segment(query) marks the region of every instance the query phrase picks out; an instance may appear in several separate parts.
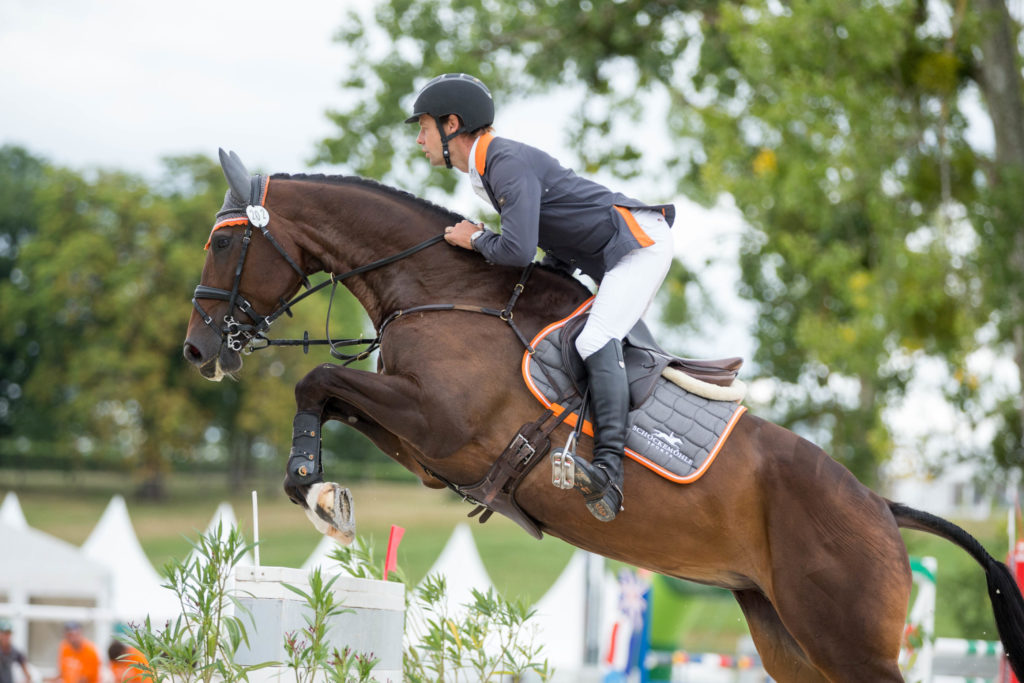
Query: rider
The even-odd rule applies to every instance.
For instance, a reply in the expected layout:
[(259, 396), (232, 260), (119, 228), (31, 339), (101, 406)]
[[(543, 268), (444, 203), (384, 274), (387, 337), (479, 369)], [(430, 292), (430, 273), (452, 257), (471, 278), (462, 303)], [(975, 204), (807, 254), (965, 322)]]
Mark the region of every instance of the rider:
[(572, 273), (577, 268), (600, 284), (587, 321), (575, 344), (588, 372), (595, 437), (593, 464), (576, 457), (575, 488), (581, 492), (590, 512), (601, 521), (614, 520), (622, 503), (623, 464), (629, 397), (621, 341), (646, 311), (667, 273), (673, 257), (671, 226), (676, 212), (671, 204), (649, 206), (577, 175), (540, 149), (492, 135), (494, 108), (491, 93), (480, 80), (467, 74), (453, 73), (435, 77), (418, 92), (408, 123), (419, 123), (418, 143), (433, 166), (453, 167), (469, 175), (474, 191), (493, 206), (501, 216), (500, 234), (466, 220), (445, 228), (445, 238), (450, 244), (479, 252), (490, 263), (523, 267), (533, 261), (538, 246), (546, 252), (544, 262)]

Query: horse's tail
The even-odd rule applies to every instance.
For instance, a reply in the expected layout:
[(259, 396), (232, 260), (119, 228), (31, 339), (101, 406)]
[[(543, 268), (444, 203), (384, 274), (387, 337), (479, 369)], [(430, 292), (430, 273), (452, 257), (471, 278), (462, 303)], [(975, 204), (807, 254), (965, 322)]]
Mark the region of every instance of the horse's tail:
[(899, 527), (923, 531), (939, 536), (963, 548), (982, 566), (986, 574), (989, 594), (999, 635), (1009, 662), (1017, 678), (1024, 680), (1024, 598), (1008, 567), (991, 556), (975, 538), (958, 526), (940, 517), (888, 500), (889, 507)]

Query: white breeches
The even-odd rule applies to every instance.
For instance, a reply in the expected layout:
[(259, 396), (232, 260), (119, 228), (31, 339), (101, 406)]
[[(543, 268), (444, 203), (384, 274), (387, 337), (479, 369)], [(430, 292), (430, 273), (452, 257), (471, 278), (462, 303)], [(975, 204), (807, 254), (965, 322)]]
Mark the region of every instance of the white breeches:
[(674, 252), (672, 231), (662, 214), (652, 210), (632, 210), (632, 214), (646, 234), (655, 242), (651, 246), (636, 249), (627, 254), (603, 276), (589, 313), (589, 318), (576, 341), (576, 348), (584, 360), (614, 339), (623, 339), (648, 309), (669, 270)]

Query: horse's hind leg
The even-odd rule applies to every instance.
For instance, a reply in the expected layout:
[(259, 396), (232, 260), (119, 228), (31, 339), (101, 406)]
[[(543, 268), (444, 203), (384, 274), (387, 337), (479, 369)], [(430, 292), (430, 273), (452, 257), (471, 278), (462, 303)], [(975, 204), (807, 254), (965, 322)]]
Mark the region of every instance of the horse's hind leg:
[(765, 671), (775, 680), (788, 683), (821, 683), (829, 681), (817, 668), (812, 665), (799, 645), (782, 623), (775, 609), (765, 596), (758, 590), (751, 589), (733, 592), (744, 614)]

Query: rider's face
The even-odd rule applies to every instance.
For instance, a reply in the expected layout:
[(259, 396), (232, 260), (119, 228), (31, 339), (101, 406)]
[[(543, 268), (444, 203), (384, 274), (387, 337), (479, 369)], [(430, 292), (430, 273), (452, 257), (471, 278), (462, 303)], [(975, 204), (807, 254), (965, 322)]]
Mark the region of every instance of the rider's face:
[[(419, 132), (416, 141), (430, 162), (434, 166), (445, 166), (441, 137), (438, 131), (436, 120), (428, 114), (419, 116)], [(448, 134), (453, 133), (458, 127), (458, 119), (454, 116), (445, 117), (444, 124), (448, 129)]]
[(444, 166), (444, 161), (441, 140), (437, 127), (435, 119), (431, 116), (424, 114), (419, 117), (419, 133), (416, 141), (425, 155), (433, 166)]

